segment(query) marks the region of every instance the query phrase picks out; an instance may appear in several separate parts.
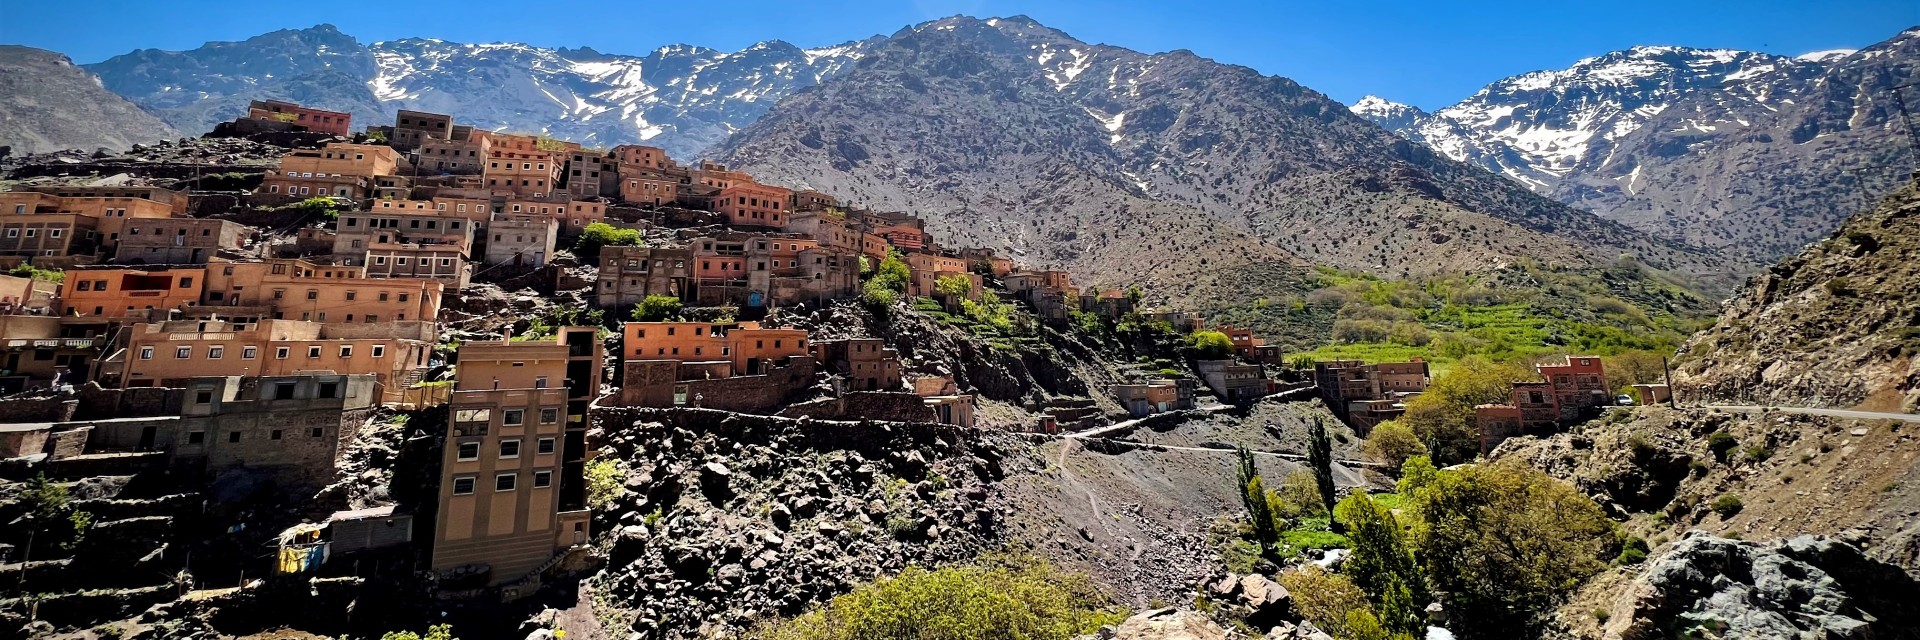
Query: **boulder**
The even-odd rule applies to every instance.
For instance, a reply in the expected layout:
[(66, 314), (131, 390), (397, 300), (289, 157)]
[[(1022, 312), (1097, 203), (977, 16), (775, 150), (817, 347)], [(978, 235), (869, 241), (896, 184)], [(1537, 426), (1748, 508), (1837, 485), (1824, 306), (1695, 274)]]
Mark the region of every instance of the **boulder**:
[(1226, 640), (1227, 635), (1225, 630), (1201, 613), (1189, 610), (1167, 608), (1147, 611), (1136, 615), (1126, 620), (1116, 629), (1115, 640)]

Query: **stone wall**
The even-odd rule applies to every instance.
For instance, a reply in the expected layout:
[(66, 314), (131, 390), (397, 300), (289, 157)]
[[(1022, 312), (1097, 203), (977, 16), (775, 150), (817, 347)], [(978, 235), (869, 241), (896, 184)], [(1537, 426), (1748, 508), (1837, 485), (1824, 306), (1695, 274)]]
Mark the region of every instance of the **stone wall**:
[(82, 455), (85, 451), (90, 432), (94, 429), (90, 426), (80, 426), (50, 433), (45, 446), (50, 460), (59, 460)]
[(72, 420), (96, 420), (114, 418), (164, 416), (176, 416), (180, 414), (184, 399), (184, 390), (176, 388), (154, 387), (118, 389), (102, 389), (95, 383), (90, 383), (77, 389), (79, 404)]
[(51, 396), (26, 398), (18, 397), (0, 400), (0, 423), (64, 422), (71, 419), (79, 404), (72, 395), (62, 394)]
[(796, 417), (806, 416), (818, 419), (855, 420), (877, 420), (903, 422), (931, 423), (937, 421), (935, 412), (925, 404), (925, 400), (916, 394), (900, 392), (859, 391), (847, 393), (839, 397), (822, 399), (790, 406), (777, 414), (784, 417)]
[(771, 411), (787, 403), (796, 393), (812, 385), (814, 376), (814, 364), (811, 358), (797, 356), (790, 358), (786, 366), (773, 368), (765, 375), (734, 377), (710, 380), (687, 381), (680, 383), (686, 385), (688, 402), (702, 407), (732, 411), (758, 413)]

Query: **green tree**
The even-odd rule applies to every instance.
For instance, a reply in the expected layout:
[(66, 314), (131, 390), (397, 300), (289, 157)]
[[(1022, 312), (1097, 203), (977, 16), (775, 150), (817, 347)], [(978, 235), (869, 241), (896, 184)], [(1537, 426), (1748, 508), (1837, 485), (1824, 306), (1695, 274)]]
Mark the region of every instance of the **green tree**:
[(1426, 455), (1416, 455), (1406, 460), (1401, 466), (1399, 472), (1400, 476), (1396, 488), (1396, 492), (1406, 497), (1410, 498), (1420, 489), (1433, 483), (1437, 475), (1437, 470)]
[(1426, 453), (1426, 448), (1409, 427), (1395, 419), (1378, 423), (1368, 435), (1363, 446), (1364, 451), (1370, 456), (1388, 466), (1390, 470), (1397, 472), (1408, 459)]
[(887, 257), (881, 260), (868, 282), (868, 286), (875, 286), (889, 290), (896, 294), (905, 293), (912, 274), (897, 252), (890, 251)]
[(314, 196), (294, 204), (293, 208), (300, 210), (309, 215), (331, 220), (337, 219), (340, 212), (341, 205), (331, 197), (323, 196)]
[(962, 274), (954, 274), (945, 276), (936, 279), (934, 289), (935, 293), (949, 298), (965, 298), (971, 294), (973, 287), (971, 279)]
[(1244, 446), (1236, 451), (1238, 477), (1244, 506), (1254, 534), (1255, 542), (1259, 544), (1263, 555), (1271, 553), (1279, 539), (1279, 535), (1270, 498), (1255, 464), (1254, 455)]
[[(1316, 482), (1321, 503), (1327, 513), (1332, 514), (1334, 510), (1336, 489), (1332, 468), (1331, 439), (1322, 420), (1315, 418), (1312, 422), (1309, 435), (1308, 460)], [(1336, 533), (1342, 531), (1336, 519), (1333, 528)]]
[(1423, 441), (1436, 464), (1447, 465), (1471, 460), (1477, 455), (1479, 447), (1474, 407), (1483, 404), (1506, 402), (1510, 397), (1511, 382), (1536, 379), (1537, 375), (1527, 367), (1510, 363), (1500, 364), (1478, 357), (1467, 357), (1459, 362), (1448, 374), (1437, 379), (1421, 394), (1410, 399), (1402, 420)]
[(645, 296), (642, 302), (636, 305), (630, 314), (633, 320), (643, 322), (660, 322), (679, 317), (683, 305), (681, 300), (674, 296), (658, 294)]
[(1144, 289), (1137, 284), (1128, 286), (1125, 292), (1126, 299), (1132, 304), (1137, 305), (1144, 297)]
[(1279, 513), (1289, 518), (1328, 516), (1320, 499), (1319, 483), (1311, 471), (1297, 470), (1284, 477), (1278, 493), (1279, 500), (1287, 510)]
[(1194, 349), (1196, 357), (1202, 360), (1218, 360), (1230, 357), (1233, 352), (1233, 344), (1230, 338), (1223, 332), (1208, 330), (1194, 331), (1188, 338), (1188, 344)]
[(8, 274), (17, 277), (59, 283), (64, 281), (64, 271), (56, 269), (42, 269), (26, 263), (22, 263), (8, 272)]
[(1336, 519), (1345, 526), (1347, 535), (1352, 544), (1350, 557), (1342, 564), (1342, 571), (1368, 594), (1380, 620), (1389, 630), (1416, 634), (1423, 629), (1419, 613), (1428, 598), (1422, 573), (1408, 546), (1403, 540), (1400, 525), (1389, 511), (1372, 500), (1366, 492), (1356, 491), (1340, 502), (1335, 511)]
[(1606, 518), (1599, 506), (1569, 485), (1522, 464), (1501, 462), (1438, 471), (1430, 484), (1414, 492), (1410, 501), (1415, 518), (1411, 538), (1434, 588), (1449, 594), (1449, 614), (1477, 624), (1455, 630), (1465, 639), (1531, 636), (1527, 624), (1533, 614), (1608, 565), (1618, 543), (1615, 524)]
[(1276, 579), (1292, 596), (1294, 609), (1304, 618), (1335, 637), (1344, 640), (1415, 640), (1413, 635), (1390, 632), (1377, 618), (1364, 592), (1344, 575), (1334, 573), (1316, 565), (1307, 564), (1280, 574)]
[(1086, 577), (1062, 572), (1037, 559), (1020, 558), (1010, 561), (946, 567), (931, 571), (912, 566), (894, 577), (878, 579), (797, 618), (761, 628), (752, 636), (769, 640), (852, 640), (910, 638), (916, 640), (1067, 640), (1125, 619), (1127, 612), (1113, 608)]
[(584, 473), (587, 485), (587, 500), (590, 507), (597, 508), (604, 508), (625, 493), (625, 470), (619, 459), (610, 456), (597, 458), (585, 464)]
[(640, 244), (641, 234), (639, 230), (618, 228), (604, 222), (593, 222), (583, 228), (581, 234), (575, 243), (574, 252), (577, 256), (588, 259), (597, 259), (602, 249), (607, 246), (635, 246)]

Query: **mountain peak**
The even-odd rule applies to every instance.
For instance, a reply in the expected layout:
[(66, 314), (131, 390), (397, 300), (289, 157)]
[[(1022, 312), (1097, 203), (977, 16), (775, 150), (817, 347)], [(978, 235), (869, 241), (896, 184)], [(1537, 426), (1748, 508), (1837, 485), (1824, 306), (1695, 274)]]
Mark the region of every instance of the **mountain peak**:
[(1826, 63), (1835, 61), (1849, 56), (1857, 52), (1857, 49), (1852, 49), (1843, 48), (1839, 49), (1834, 49), (1810, 52), (1794, 57), (1797, 60), (1820, 63)]

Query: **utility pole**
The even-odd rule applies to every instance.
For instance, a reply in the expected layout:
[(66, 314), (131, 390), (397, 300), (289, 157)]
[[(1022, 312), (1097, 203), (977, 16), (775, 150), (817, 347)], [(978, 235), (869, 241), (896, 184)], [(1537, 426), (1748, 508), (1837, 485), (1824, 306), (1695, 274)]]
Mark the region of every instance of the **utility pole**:
[(1662, 355), (1663, 373), (1665, 380), (1665, 384), (1668, 390), (1668, 403), (1670, 409), (1677, 409), (1677, 397), (1676, 390), (1672, 384), (1671, 371), (1668, 358)]

